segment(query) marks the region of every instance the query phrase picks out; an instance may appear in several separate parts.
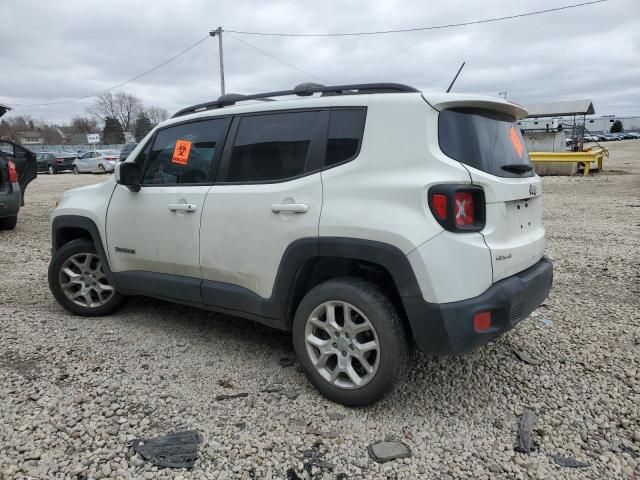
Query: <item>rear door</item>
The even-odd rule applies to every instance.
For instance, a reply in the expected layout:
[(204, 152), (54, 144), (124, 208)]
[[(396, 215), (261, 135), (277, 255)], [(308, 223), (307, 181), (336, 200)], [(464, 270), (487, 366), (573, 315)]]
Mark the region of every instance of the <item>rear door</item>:
[(267, 112), (236, 117), (229, 133), (218, 178), (207, 195), (202, 216), (200, 262), (204, 279), (202, 292), (204, 302), (216, 306), (221, 285), (231, 284), (246, 288), (263, 298), (271, 297), (276, 275), (284, 252), (294, 241), (305, 238), (317, 239), (322, 201), (321, 163), (325, 145), (328, 111), (313, 110), (305, 111)]
[(514, 117), (506, 113), (492, 110), (485, 105), (481, 108), (469, 107), (444, 109), (439, 113), (439, 140), (441, 150), (448, 156), (461, 162), (468, 171), (473, 184), (483, 187), (486, 201), (486, 225), (482, 233), (492, 255), (493, 277), (494, 282), (519, 272), (533, 265), (544, 255), (544, 230), (542, 219), (541, 179), (534, 172), (523, 140)]
[(15, 165), (18, 173), (18, 181), (21, 191), (21, 205), (24, 205), (24, 197), (25, 191), (28, 185), (37, 175), (37, 169), (36, 154), (18, 144), (8, 141), (0, 140), (0, 149), (8, 160), (12, 161)]

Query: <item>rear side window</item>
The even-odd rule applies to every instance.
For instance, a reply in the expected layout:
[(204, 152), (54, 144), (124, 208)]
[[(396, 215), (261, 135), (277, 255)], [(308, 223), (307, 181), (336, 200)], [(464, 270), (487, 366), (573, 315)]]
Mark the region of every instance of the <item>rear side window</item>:
[(533, 175), (533, 170), (522, 170), (518, 171), (517, 166), (530, 165), (530, 159), (514, 117), (502, 113), (484, 109), (472, 108), (455, 108), (441, 111), (439, 115), (439, 140), (440, 148), (444, 154), (453, 159), (482, 171), (501, 177), (524, 177)]
[(228, 123), (228, 119), (214, 119), (205, 121), (191, 122), (166, 128), (158, 131), (146, 159), (142, 181), (142, 185), (195, 184), (206, 182), (219, 143)]
[(357, 110), (332, 110), (330, 118), (326, 151), (325, 166), (327, 167), (350, 160), (356, 156), (359, 150), (363, 135), (365, 120), (365, 109), (359, 109)]
[(316, 133), (321, 112), (314, 111), (302, 112), (280, 113), (241, 117), (233, 145), (226, 182), (237, 182), (279, 181), (298, 176), (304, 174), (312, 140)]

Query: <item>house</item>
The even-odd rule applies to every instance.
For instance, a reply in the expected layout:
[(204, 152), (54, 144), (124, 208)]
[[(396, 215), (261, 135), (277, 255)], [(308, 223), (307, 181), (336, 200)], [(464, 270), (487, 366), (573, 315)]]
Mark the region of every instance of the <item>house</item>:
[(18, 133), (18, 142), (24, 145), (44, 145), (44, 138), (41, 133), (34, 131), (22, 131)]

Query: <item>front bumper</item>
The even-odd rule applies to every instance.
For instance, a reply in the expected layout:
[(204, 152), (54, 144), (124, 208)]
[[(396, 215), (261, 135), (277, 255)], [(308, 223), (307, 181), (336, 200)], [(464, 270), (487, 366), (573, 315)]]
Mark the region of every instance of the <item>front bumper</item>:
[[(517, 274), (497, 282), (482, 294), (472, 299), (442, 304), (426, 303), (422, 297), (402, 297), (403, 302), (417, 346), (426, 353), (443, 355), (461, 353), (471, 350), (496, 338), (512, 328), (524, 319), (546, 299), (551, 288), (553, 276), (552, 262), (544, 256), (538, 263)], [(473, 317), (477, 312), (491, 311), (492, 320), (490, 329), (479, 333), (474, 330)]]

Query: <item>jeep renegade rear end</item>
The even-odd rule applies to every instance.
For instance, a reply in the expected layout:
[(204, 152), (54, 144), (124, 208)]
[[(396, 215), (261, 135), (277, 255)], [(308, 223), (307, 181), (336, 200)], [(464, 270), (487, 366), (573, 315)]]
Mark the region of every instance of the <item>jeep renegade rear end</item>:
[[(189, 107), (155, 128), (116, 170), (115, 180), (65, 193), (52, 217), (53, 255), (48, 278), (56, 299), (71, 312), (87, 316), (109, 313), (121, 304), (125, 295), (145, 295), (247, 317), (277, 328), (292, 330), (297, 358), (310, 381), (328, 398), (346, 405), (367, 405), (380, 399), (408, 369), (412, 344), (431, 354), (462, 353), (492, 340), (520, 322), (546, 298), (552, 283), (552, 264), (544, 255), (540, 178), (533, 171), (515, 120), (526, 113), (521, 107), (502, 100), (472, 95), (428, 94), (397, 84), (348, 85), (329, 87), (306, 83), (292, 90), (247, 96), (227, 95), (216, 101)], [(247, 100), (287, 96), (304, 98), (247, 104)]]

